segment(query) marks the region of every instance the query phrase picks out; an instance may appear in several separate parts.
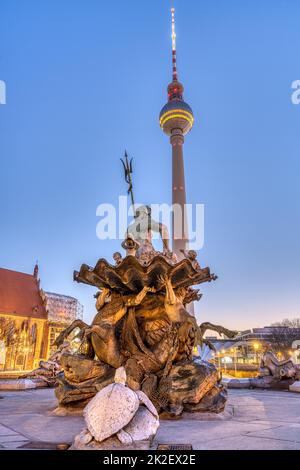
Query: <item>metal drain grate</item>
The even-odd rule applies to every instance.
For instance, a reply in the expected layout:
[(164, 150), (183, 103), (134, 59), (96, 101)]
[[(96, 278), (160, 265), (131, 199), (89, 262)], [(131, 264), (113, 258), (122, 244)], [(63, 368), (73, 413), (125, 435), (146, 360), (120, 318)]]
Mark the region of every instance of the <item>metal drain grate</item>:
[(193, 450), (193, 448), (191, 444), (158, 444), (157, 449), (158, 450), (164, 450), (162, 451), (169, 450), (177, 451), (186, 450)]
[(31, 441), (19, 447), (19, 449), (23, 449), (42, 450), (66, 450), (70, 447), (70, 443), (57, 443), (47, 442), (35, 441)]

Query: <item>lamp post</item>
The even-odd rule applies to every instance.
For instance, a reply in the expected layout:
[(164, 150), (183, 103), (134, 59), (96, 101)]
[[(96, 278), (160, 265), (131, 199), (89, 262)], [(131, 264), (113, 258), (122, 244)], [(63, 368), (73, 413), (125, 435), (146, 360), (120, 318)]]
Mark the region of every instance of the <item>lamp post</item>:
[(225, 357), (225, 351), (226, 353), (225, 349), (221, 349), (223, 350), (221, 351), (223, 355), (224, 370), (225, 374), (227, 371)]
[(236, 356), (236, 348), (231, 348), (231, 352), (233, 353), (234, 367), (235, 372), (235, 376), (237, 375), (237, 371)]
[(220, 362), (220, 353), (218, 350), (217, 355), (218, 360), (218, 364), (219, 372), (221, 367)]
[(254, 343), (253, 345), (255, 352), (256, 362), (258, 365), (258, 353), (259, 345), (258, 343)]

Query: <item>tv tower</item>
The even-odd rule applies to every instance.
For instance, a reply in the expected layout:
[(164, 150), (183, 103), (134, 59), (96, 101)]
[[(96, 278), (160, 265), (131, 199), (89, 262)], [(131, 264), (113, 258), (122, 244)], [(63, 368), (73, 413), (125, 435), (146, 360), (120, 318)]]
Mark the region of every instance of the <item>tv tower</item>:
[(180, 260), (183, 256), (180, 250), (187, 248), (189, 238), (185, 211), (186, 199), (183, 152), (184, 136), (191, 130), (194, 120), (193, 111), (183, 99), (184, 86), (178, 81), (177, 68), (176, 37), (175, 22), (175, 9), (171, 8), (172, 22), (172, 66), (173, 70), (172, 77), (172, 81), (168, 86), (168, 102), (161, 110), (159, 118), (162, 130), (170, 137), (170, 141), (172, 148), (172, 203), (173, 207), (172, 228), (172, 248)]

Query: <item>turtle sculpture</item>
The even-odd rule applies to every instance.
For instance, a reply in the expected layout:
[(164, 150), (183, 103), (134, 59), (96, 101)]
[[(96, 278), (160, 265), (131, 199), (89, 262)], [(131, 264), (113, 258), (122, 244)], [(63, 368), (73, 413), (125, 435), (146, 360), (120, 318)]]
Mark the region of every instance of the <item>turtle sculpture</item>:
[(111, 437), (118, 441), (124, 445), (131, 445), (138, 441), (150, 441), (154, 436), (159, 426), (159, 418), (155, 407), (146, 395), (141, 391), (134, 391), (126, 385), (126, 373), (124, 367), (120, 367), (116, 371), (113, 383), (105, 387), (97, 393), (95, 397), (88, 403), (83, 412), (87, 428), (82, 431), (75, 439), (74, 448), (81, 448), (89, 445), (93, 447)]

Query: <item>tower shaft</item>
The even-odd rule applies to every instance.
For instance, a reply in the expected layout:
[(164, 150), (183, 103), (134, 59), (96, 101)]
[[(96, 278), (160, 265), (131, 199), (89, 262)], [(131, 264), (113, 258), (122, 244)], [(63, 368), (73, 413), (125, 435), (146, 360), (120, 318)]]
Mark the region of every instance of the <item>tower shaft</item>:
[(181, 130), (177, 130), (170, 136), (170, 142), (172, 146), (172, 203), (173, 207), (172, 226), (172, 247), (179, 260), (184, 256), (180, 250), (186, 250), (188, 243), (188, 232), (186, 212), (186, 193), (185, 184), (184, 163), (183, 152), (184, 136)]

